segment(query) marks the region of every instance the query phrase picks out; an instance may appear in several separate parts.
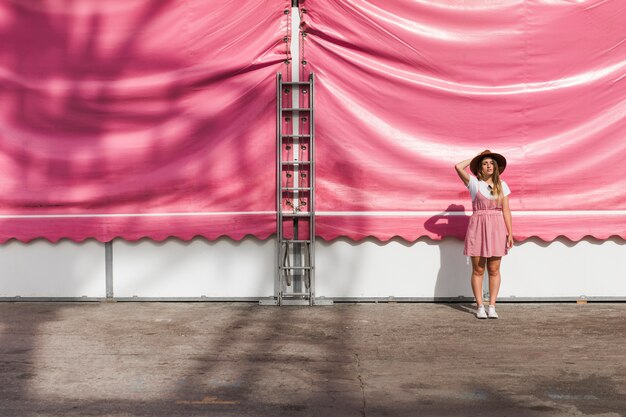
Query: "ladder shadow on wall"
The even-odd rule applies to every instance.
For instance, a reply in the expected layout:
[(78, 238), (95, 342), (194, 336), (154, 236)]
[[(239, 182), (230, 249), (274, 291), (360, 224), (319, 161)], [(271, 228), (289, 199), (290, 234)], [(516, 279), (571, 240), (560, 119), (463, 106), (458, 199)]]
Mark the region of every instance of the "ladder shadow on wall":
[[(436, 235), (437, 243), (440, 253), (439, 269), (436, 280), (433, 297), (440, 300), (455, 298), (460, 296), (471, 297), (471, 290), (469, 281), (471, 269), (468, 259), (463, 253), (463, 247), (462, 242), (466, 233), (470, 217), (466, 215), (454, 215), (457, 213), (466, 211), (464, 205), (450, 204), (446, 210), (440, 214), (430, 217), (424, 224), (425, 228), (430, 232)], [(458, 239), (462, 240), (460, 245)]]

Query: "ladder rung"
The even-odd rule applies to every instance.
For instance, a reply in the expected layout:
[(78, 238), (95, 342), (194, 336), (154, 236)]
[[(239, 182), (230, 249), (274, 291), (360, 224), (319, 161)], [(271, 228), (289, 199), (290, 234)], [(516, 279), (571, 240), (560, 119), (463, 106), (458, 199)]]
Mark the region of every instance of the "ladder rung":
[(279, 266), (280, 269), (289, 270), (311, 270), (315, 267), (307, 266)]
[(294, 240), (284, 239), (280, 242), (285, 243), (311, 243), (311, 240)]
[(282, 293), (282, 297), (310, 297), (311, 295), (312, 294), (307, 292), (305, 293)]
[(308, 161), (282, 161), (281, 164), (284, 165), (308, 165), (312, 162)]
[(285, 212), (280, 212), (281, 215), (285, 217), (307, 217), (312, 216), (312, 214), (308, 212), (304, 213), (300, 212), (299, 213)]
[(282, 81), (282, 85), (310, 85), (310, 82), (304, 81)]
[(310, 138), (310, 135), (308, 134), (283, 134), (282, 137), (285, 138)]
[(311, 189), (311, 187), (281, 187), (281, 190), (286, 191), (310, 191)]
[(311, 110), (310, 108), (283, 108), (280, 110), (284, 112), (293, 111), (298, 111), (307, 112)]

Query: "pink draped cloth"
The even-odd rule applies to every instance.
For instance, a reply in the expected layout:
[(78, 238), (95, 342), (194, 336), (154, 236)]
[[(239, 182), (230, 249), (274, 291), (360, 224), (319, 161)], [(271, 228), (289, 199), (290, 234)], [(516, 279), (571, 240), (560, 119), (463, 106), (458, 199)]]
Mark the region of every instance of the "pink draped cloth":
[(509, 164), (503, 177), (511, 187), (514, 236), (519, 240), (534, 236), (550, 241), (560, 235), (576, 240), (588, 235), (602, 240), (614, 235), (626, 238), (626, 6), (621, 0), (557, 1), (487, 1), (303, 0), (305, 76), (310, 70), (317, 76), (316, 105), (318, 234), (328, 240), (344, 235), (358, 240), (369, 235), (385, 241), (396, 235), (410, 241), (426, 235), (437, 240), (447, 236), (464, 237), (471, 206), (466, 190), (452, 166), (487, 149), (506, 155)]
[[(396, 236), (411, 241), (423, 237), (464, 237), (471, 205), (467, 194), (452, 165), (487, 148), (507, 156), (509, 164), (503, 177), (513, 190), (511, 202), (516, 240), (538, 235), (541, 239), (626, 236), (626, 21), (626, 5), (620, 0), (557, 1), (519, 0), (498, 1), (302, 0), (302, 75), (316, 73), (317, 201), (317, 234), (324, 239), (374, 237), (384, 241)], [(0, 2), (0, 242), (13, 238), (25, 241), (40, 237), (55, 240), (167, 238), (269, 236), (275, 232), (275, 73), (289, 74), (290, 0), (196, 0), (26, 1)]]
[(110, 0), (104, 1), (82, 0), (0, 1), (0, 242), (13, 238), (25, 241), (40, 237), (55, 241), (61, 238), (110, 240), (115, 237), (163, 239), (172, 235), (186, 240), (198, 235), (213, 239), (224, 234), (236, 239), (251, 234), (264, 239), (275, 232), (275, 72), (290, 70), (284, 62), (289, 56), (285, 37), (290, 36), (290, 0), (245, 0), (233, 2), (218, 0)]

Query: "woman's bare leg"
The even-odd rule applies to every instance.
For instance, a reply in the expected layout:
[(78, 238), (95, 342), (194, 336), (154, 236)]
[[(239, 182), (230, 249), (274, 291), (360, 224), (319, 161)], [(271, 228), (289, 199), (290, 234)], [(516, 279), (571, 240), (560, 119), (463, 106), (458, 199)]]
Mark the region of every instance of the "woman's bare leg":
[(501, 281), (500, 268), (501, 261), (501, 257), (492, 257), (487, 260), (487, 269), (489, 277), (489, 305), (495, 305), (500, 286)]
[(477, 256), (471, 256), (472, 266), (471, 285), (474, 296), (476, 300), (477, 306), (483, 305), (483, 301), (482, 297), (483, 293), (482, 290), (484, 274), (485, 270), (486, 258)]

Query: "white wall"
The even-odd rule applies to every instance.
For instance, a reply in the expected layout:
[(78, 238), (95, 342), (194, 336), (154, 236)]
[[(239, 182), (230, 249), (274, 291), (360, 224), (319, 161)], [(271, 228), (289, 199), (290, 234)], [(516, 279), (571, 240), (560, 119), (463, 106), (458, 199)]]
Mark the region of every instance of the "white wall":
[[(137, 242), (113, 241), (113, 290), (115, 298), (173, 298), (254, 299), (273, 295), (275, 256), (275, 241), (247, 238), (240, 242), (225, 238), (212, 242), (197, 238), (190, 242), (171, 239), (161, 243), (145, 240)], [(439, 241), (422, 239), (410, 244), (400, 240), (383, 243), (370, 239), (356, 243), (340, 239), (332, 242), (317, 241), (316, 250), (317, 259), (316, 288), (317, 296), (342, 299), (399, 298), (422, 300), (441, 298), (471, 297), (469, 281), (470, 267), (462, 252), (462, 243), (454, 239)], [(563, 238), (549, 244), (535, 238), (516, 245), (502, 263), (503, 280), (500, 294), (502, 298), (547, 299), (577, 298), (581, 296), (626, 299), (626, 241), (615, 238), (602, 242), (590, 238), (574, 244)], [(28, 244), (12, 241), (0, 246), (0, 297), (106, 297), (104, 244), (94, 241), (76, 243), (65, 240), (55, 244), (38, 240)]]
[(574, 244), (565, 238), (549, 243), (536, 239), (529, 240), (516, 247), (503, 262), (502, 271), (506, 281), (502, 283), (501, 294), (505, 297), (576, 297), (583, 295), (590, 297), (619, 297), (626, 300), (626, 243), (623, 239), (614, 238), (603, 242), (593, 239), (586, 239)]
[(4, 245), (0, 245), (0, 297), (105, 297), (105, 253), (104, 244), (93, 240), (88, 240), (81, 243), (76, 243), (65, 239), (55, 244), (44, 240), (37, 240), (26, 244), (15, 241), (10, 241)]
[(189, 242), (172, 239), (159, 243), (147, 240), (132, 243), (119, 240), (114, 241), (113, 250), (113, 263), (114, 297), (192, 297), (229, 298), (264, 297), (273, 296), (274, 290), (275, 240), (261, 241), (250, 237), (239, 242), (226, 238), (222, 238), (212, 242), (201, 239), (195, 239)]
[[(373, 297), (439, 298), (472, 297), (469, 282), (471, 267), (468, 259), (463, 254), (463, 243), (455, 239), (436, 241), (421, 239), (411, 245), (398, 239), (384, 244), (371, 239), (355, 245), (347, 240), (339, 240), (319, 245), (317, 250), (318, 262), (317, 294), (332, 298)], [(501, 268), (502, 278), (500, 293), (501, 298), (546, 298), (551, 299), (588, 297), (617, 298), (626, 299), (626, 242), (616, 238), (602, 242), (594, 239), (585, 239), (577, 243), (562, 238), (550, 243), (533, 238), (515, 246), (503, 259)]]
[(401, 297), (422, 298), (471, 296), (468, 280), (471, 268), (463, 254), (462, 242), (454, 240), (435, 242), (426, 239), (410, 244), (398, 239), (383, 244), (375, 239), (367, 239), (356, 244), (346, 239), (340, 239), (329, 243), (321, 241), (316, 248), (317, 264), (316, 292), (318, 296), (349, 298), (358, 297), (372, 298), (387, 297)]

